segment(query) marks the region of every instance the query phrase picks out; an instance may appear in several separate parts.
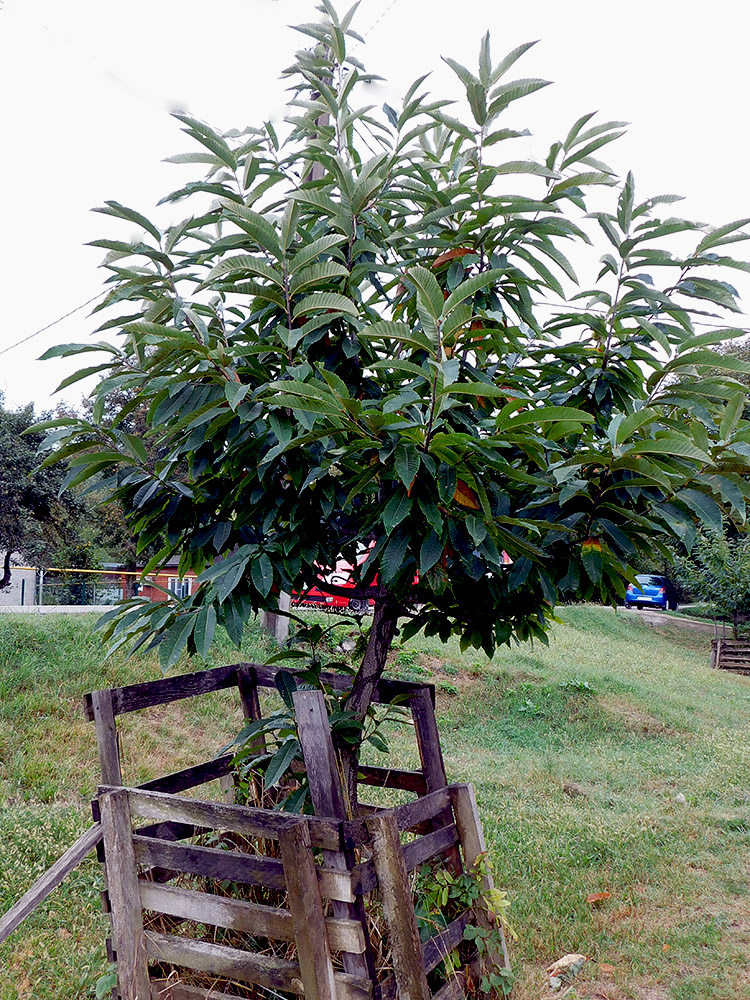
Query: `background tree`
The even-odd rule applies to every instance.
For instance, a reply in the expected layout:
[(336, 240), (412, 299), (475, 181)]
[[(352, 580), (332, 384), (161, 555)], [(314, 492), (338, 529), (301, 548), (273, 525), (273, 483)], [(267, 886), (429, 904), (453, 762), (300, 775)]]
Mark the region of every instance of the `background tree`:
[(0, 588), (8, 587), (12, 578), (11, 556), (21, 556), (33, 565), (48, 564), (59, 556), (71, 558), (75, 549), (76, 566), (90, 565), (90, 552), (82, 537), (86, 527), (85, 508), (73, 493), (60, 494), (65, 471), (56, 465), (39, 470), (37, 450), (46, 436), (41, 432), (28, 432), (35, 420), (32, 405), (14, 411), (5, 409), (0, 396), (0, 550), (3, 560)]
[[(488, 35), (481, 43), (477, 74), (448, 59), (462, 84), (469, 112), (457, 118), (417, 80), (398, 109), (355, 105), (356, 93), (374, 78), (345, 50), (354, 9), (340, 19), (326, 0), (322, 22), (298, 27), (315, 41), (286, 73), (294, 92), (283, 137), (270, 125), (221, 134), (189, 116), (177, 115), (202, 151), (179, 154), (173, 161), (207, 166), (208, 175), (167, 196), (167, 203), (195, 198), (197, 211), (162, 233), (147, 217), (112, 200), (99, 210), (143, 227), (143, 242), (100, 241), (112, 291), (100, 308), (117, 305), (118, 314), (99, 328), (121, 332), (120, 342), (56, 347), (49, 355), (104, 351), (109, 358), (84, 372), (102, 371), (90, 419), (48, 423), (50, 462), (67, 461), (69, 486), (104, 473), (142, 547), (159, 545), (151, 566), (179, 551), (180, 569), (200, 572), (202, 585), (188, 600), (155, 605), (133, 600), (106, 620), (107, 633), (118, 643), (158, 642), (165, 667), (186, 650), (205, 654), (218, 620), (239, 643), (244, 621), (258, 609), (274, 607), (278, 590), (301, 592), (342, 554), (354, 565), (363, 545), (371, 550), (347, 595), (375, 598), (374, 618), (347, 705), (362, 720), (401, 616), (410, 616), (403, 633), (452, 634), (491, 653), (497, 644), (544, 635), (559, 596), (611, 601), (624, 594), (630, 559), (659, 551), (665, 538), (693, 539), (696, 520), (719, 518), (721, 506), (740, 524), (745, 516), (748, 427), (740, 420), (745, 391), (730, 375), (750, 372), (747, 361), (718, 356), (708, 348), (730, 335), (722, 317), (739, 309), (732, 286), (712, 276), (719, 268), (748, 266), (714, 251), (746, 236), (738, 222), (714, 230), (657, 213), (674, 195), (638, 201), (630, 174), (615, 195), (616, 209), (584, 216), (589, 188), (617, 184), (613, 172), (594, 155), (621, 134), (621, 124), (580, 117), (540, 163), (505, 152), (522, 133), (501, 124), (508, 106), (547, 85), (542, 79), (512, 79), (510, 72), (529, 44), (493, 63)], [(607, 247), (595, 287), (565, 299), (576, 273), (562, 248), (590, 242), (583, 225), (597, 228)], [(136, 404), (147, 406), (148, 435), (161, 456), (152, 469), (142, 436), (124, 431), (122, 421)], [(133, 394), (119, 415), (104, 418), (113, 391)], [(695, 239), (688, 256), (664, 245), (673, 237)], [(354, 756), (342, 748), (351, 785)], [(539, 306), (559, 302), (549, 322)], [(518, 194), (508, 183), (522, 174)], [(699, 325), (714, 316), (717, 330)]]
[(725, 617), (732, 621), (734, 638), (739, 638), (739, 626), (742, 619), (750, 613), (750, 540), (746, 537), (729, 537), (725, 532), (715, 533), (700, 534), (689, 556), (679, 556), (675, 559), (677, 580), (697, 599), (710, 605), (718, 616)]

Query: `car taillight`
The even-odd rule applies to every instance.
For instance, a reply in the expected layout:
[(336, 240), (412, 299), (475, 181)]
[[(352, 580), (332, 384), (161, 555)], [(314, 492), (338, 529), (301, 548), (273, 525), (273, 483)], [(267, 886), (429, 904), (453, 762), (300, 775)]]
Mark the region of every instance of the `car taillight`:
[(662, 587), (657, 592), (659, 596), (660, 596), (665, 594), (665, 589), (666, 588)]
[(632, 593), (634, 591), (634, 587), (633, 584), (629, 584), (628, 583), (626, 592), (628, 593)]

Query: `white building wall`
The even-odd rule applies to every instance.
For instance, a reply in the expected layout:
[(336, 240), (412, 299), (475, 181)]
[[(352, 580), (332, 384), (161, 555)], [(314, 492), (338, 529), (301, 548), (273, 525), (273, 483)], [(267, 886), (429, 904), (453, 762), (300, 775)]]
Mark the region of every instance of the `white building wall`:
[[(36, 571), (32, 569), (20, 569), (12, 567), (11, 584), (6, 588), (0, 589), (0, 607), (34, 606), (36, 600)], [(2, 561), (3, 553), (0, 553), (0, 568)]]

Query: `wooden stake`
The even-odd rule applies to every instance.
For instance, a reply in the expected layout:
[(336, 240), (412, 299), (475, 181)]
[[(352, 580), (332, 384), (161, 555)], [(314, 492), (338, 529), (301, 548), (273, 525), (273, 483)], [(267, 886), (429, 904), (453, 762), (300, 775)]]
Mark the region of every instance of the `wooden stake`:
[(385, 923), (388, 931), (395, 976), (400, 1000), (430, 1000), (430, 993), (424, 968), (421, 943), (417, 926), (411, 889), (401, 846), (397, 822), (393, 810), (367, 817), (365, 821), (370, 834), (373, 857), (378, 879)]
[(114, 946), (117, 956), (118, 983), (122, 1000), (150, 1000), (149, 972), (144, 944), (144, 937), (137, 868), (132, 841), (132, 830), (127, 789), (116, 789), (102, 795), (100, 799), (101, 823), (105, 848), (107, 883), (110, 903)]
[(313, 856), (308, 823), (302, 818), (299, 823), (280, 834), (279, 840), (290, 909), (293, 921), (301, 976), (305, 989), (304, 996), (310, 1000), (336, 1000), (336, 989), (333, 970), (317, 876), (317, 868)]

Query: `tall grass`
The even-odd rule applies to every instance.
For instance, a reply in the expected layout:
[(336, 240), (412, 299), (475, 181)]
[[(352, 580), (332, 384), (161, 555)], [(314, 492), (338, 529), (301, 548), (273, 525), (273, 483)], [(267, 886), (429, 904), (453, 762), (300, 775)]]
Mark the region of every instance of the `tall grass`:
[[(578, 996), (614, 1000), (725, 1000), (750, 997), (750, 679), (708, 670), (707, 639), (671, 628), (658, 632), (610, 610), (583, 606), (565, 609), (547, 647), (505, 649), (492, 659), (419, 637), (392, 653), (393, 674), (436, 682), (440, 730), (449, 778), (475, 783), (488, 842), (502, 886), (510, 891), (519, 941), (513, 948), (518, 1000), (545, 997), (543, 967), (565, 952), (578, 951), (591, 957), (576, 985)], [(11, 904), (89, 822), (88, 800), (97, 786), (94, 728), (84, 721), (79, 699), (86, 691), (160, 676), (155, 658), (105, 660), (88, 618), (0, 616), (0, 910)], [(107, 966), (102, 949), (107, 925), (98, 914), (99, 866), (91, 859), (0, 949), (0, 1000), (92, 998), (94, 983)], [(231, 693), (123, 718), (126, 780), (138, 781), (209, 756), (236, 732), (240, 715)], [(393, 759), (404, 765), (417, 761), (412, 733), (401, 727), (393, 731)], [(252, 628), (241, 658), (263, 660), (273, 644)], [(211, 651), (210, 664), (230, 662), (239, 656), (222, 637)], [(593, 891), (611, 894), (597, 906), (585, 901)]]

